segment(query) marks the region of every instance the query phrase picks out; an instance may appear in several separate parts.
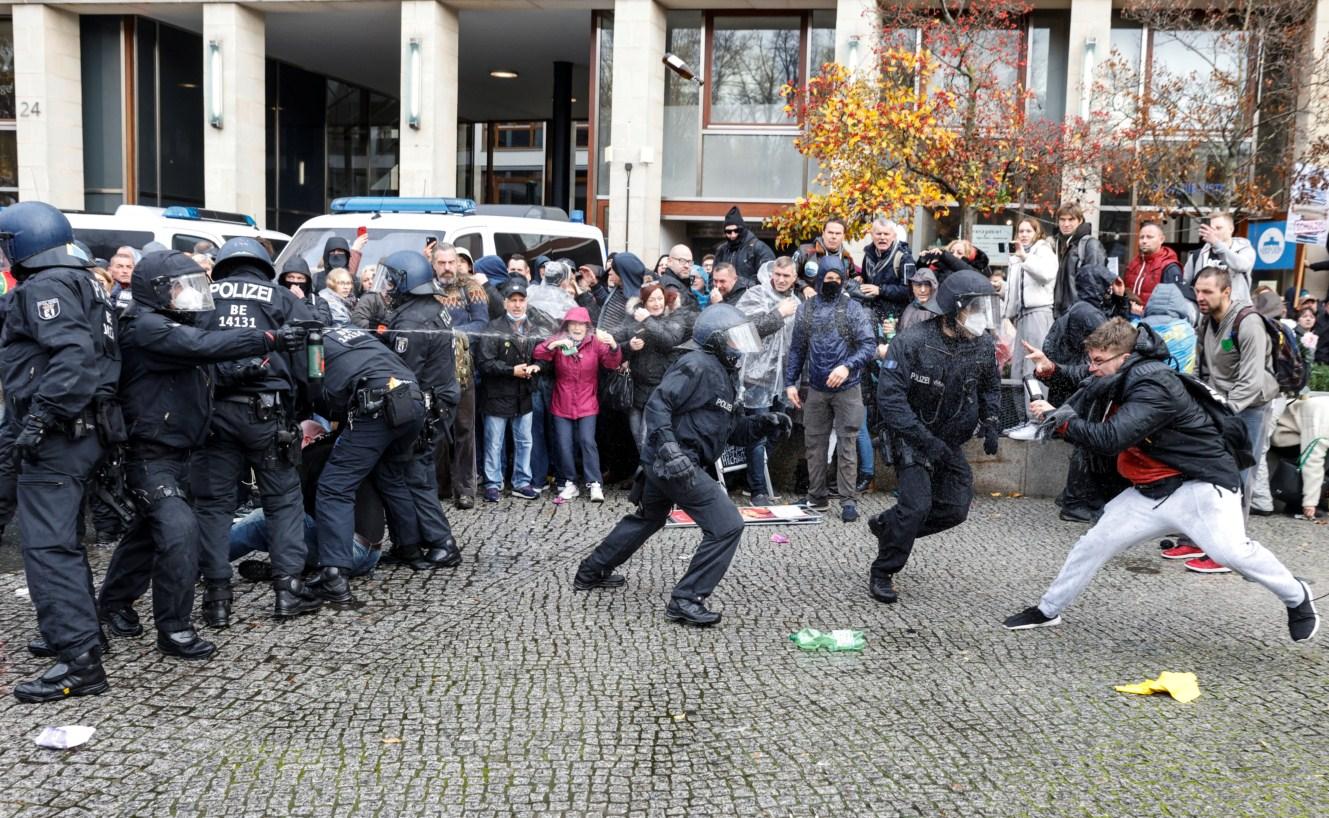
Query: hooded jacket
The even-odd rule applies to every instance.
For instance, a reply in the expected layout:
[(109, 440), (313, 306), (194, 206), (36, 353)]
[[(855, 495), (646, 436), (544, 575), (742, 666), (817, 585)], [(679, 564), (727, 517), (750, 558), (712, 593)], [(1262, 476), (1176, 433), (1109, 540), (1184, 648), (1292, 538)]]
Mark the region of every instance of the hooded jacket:
[[(325, 280), (328, 273), (337, 267), (344, 267), (351, 271), (353, 276), (355, 272), (350, 266), (351, 255), (350, 244), (346, 239), (336, 236), (331, 236), (325, 242), (322, 257), (321, 269), (311, 276), (310, 283), (310, 292), (317, 292), (325, 288)], [(339, 250), (345, 252), (347, 259), (346, 264), (342, 265), (333, 264), (330, 257), (333, 252)]]
[(1123, 280), (1128, 290), (1138, 295), (1146, 307), (1152, 294), (1159, 284), (1174, 284), (1182, 281), (1182, 269), (1176, 254), (1171, 248), (1163, 246), (1156, 252), (1148, 256), (1141, 254), (1136, 256), (1128, 266)]
[[(574, 307), (565, 315), (558, 333), (540, 342), (533, 351), (534, 360), (554, 363), (554, 389), (550, 410), (554, 416), (570, 419), (577, 419), (599, 414), (598, 394), (600, 369), (613, 370), (622, 363), (622, 350), (617, 347), (611, 349), (595, 337), (593, 328), (589, 328), (590, 320), (589, 312), (583, 307)], [(588, 324), (588, 331), (571, 354), (564, 354), (561, 349), (550, 349), (549, 343), (567, 337), (568, 322), (582, 322)]]
[(620, 285), (607, 293), (602, 303), (597, 320), (597, 328), (616, 334), (630, 319), (630, 308), (639, 296), (645, 272), (645, 265), (636, 254), (629, 252), (623, 252), (613, 255), (613, 269), (620, 281)]
[(1091, 235), (1092, 231), (1091, 226), (1086, 222), (1080, 224), (1070, 236), (1057, 235), (1057, 245), (1059, 267), (1054, 289), (1053, 307), (1056, 315), (1064, 314), (1078, 298), (1077, 293), (1077, 274), (1082, 267), (1092, 264), (1106, 267), (1106, 253), (1101, 243)]
[[(1164, 362), (1171, 356), (1164, 342), (1148, 325), (1141, 325), (1133, 351), (1116, 375), (1093, 380), (1071, 399), (1081, 416), (1067, 422), (1064, 438), (1099, 455), (1118, 456), (1130, 448), (1137, 448), (1141, 453), (1181, 473), (1182, 479), (1205, 481), (1235, 492), (1241, 484), (1236, 461), (1227, 451), (1220, 432), (1206, 410), (1192, 398), (1176, 372)], [(1104, 397), (1111, 402), (1105, 419), (1099, 422), (1081, 418), (1094, 416), (1085, 407), (1091, 395)]]
[(730, 263), (735, 267), (740, 283), (750, 285), (756, 281), (757, 273), (761, 266), (775, 258), (773, 250), (756, 236), (747, 226), (738, 207), (734, 206), (728, 212), (724, 220), (723, 225), (738, 225), (740, 229), (739, 237), (731, 240), (727, 239), (716, 246), (713, 252), (715, 264)]
[[(818, 295), (800, 305), (795, 315), (793, 332), (785, 369), (785, 387), (798, 386), (806, 363), (810, 387), (822, 392), (839, 392), (858, 387), (864, 367), (872, 360), (876, 346), (872, 326), (866, 310), (842, 291), (833, 299), (828, 300), (820, 294), (827, 271), (835, 271), (844, 276), (836, 256), (820, 259), (814, 285)], [(849, 369), (849, 377), (834, 389), (826, 384), (831, 371), (842, 364)]]

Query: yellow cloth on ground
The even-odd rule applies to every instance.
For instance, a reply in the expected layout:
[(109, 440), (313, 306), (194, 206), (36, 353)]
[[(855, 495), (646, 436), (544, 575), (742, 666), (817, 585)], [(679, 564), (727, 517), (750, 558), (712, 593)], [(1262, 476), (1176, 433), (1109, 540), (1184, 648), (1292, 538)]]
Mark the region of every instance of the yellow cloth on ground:
[(1197, 678), (1194, 673), (1175, 673), (1166, 671), (1161, 673), (1157, 679), (1149, 679), (1140, 683), (1115, 686), (1114, 689), (1119, 692), (1144, 695), (1162, 692), (1168, 693), (1176, 700), (1183, 703), (1192, 701), (1200, 696)]

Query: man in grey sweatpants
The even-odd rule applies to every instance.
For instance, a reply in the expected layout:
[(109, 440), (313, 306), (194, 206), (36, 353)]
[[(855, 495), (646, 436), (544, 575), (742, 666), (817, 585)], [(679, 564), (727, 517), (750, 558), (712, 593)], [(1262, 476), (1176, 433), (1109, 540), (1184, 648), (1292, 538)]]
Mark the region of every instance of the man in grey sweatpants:
[(1294, 642), (1312, 639), (1320, 624), (1308, 586), (1297, 579), (1270, 551), (1245, 535), (1237, 461), (1213, 415), (1189, 391), (1178, 375), (1165, 362), (1169, 355), (1164, 341), (1147, 324), (1136, 328), (1118, 317), (1096, 329), (1086, 341), (1090, 372), (1100, 380), (1087, 392), (1111, 401), (1104, 422), (1079, 419), (1075, 409), (1084, 390), (1056, 409), (1040, 400), (1029, 407), (1048, 432), (1102, 455), (1116, 457), (1118, 472), (1133, 485), (1106, 505), (1102, 517), (1073, 547), (1062, 568), (1038, 604), (1004, 620), (1006, 629), (1019, 630), (1059, 624), (1061, 612), (1076, 599), (1107, 560), (1143, 540), (1180, 529), (1214, 558), (1270, 590), (1287, 607), (1289, 632)]

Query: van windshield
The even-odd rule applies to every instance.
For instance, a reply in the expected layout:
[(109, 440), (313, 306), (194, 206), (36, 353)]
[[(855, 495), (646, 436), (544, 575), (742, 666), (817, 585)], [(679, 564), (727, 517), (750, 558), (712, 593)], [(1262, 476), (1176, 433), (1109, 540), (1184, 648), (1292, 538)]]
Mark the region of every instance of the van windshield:
[[(380, 259), (400, 250), (423, 251), (427, 238), (434, 237), (441, 241), (444, 237), (442, 230), (380, 230), (370, 227), (367, 233), (369, 240), (363, 251), (359, 270), (378, 263)], [(356, 237), (356, 227), (339, 227), (334, 228), (300, 228), (278, 257), (276, 266), (279, 271), (287, 259), (297, 256), (304, 258), (311, 270), (317, 270), (322, 266), (323, 249), (327, 240), (337, 236), (352, 244)]]

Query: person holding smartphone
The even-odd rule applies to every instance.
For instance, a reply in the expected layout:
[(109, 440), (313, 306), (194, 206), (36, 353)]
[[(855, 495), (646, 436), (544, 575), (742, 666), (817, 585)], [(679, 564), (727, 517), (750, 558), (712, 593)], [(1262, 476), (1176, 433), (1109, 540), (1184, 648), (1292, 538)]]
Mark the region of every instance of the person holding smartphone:
[(1027, 217), (1018, 221), (1016, 233), (1017, 240), (1008, 256), (1010, 260), (1003, 315), (1015, 325), (1017, 342), (1013, 344), (1012, 377), (1024, 380), (1034, 376), (1033, 362), (1025, 355), (1023, 342), (1040, 349), (1054, 321), (1053, 311), (1054, 289), (1058, 268), (1056, 251), (1045, 236), (1041, 225), (1035, 218)]

